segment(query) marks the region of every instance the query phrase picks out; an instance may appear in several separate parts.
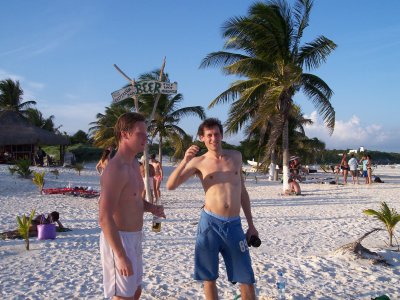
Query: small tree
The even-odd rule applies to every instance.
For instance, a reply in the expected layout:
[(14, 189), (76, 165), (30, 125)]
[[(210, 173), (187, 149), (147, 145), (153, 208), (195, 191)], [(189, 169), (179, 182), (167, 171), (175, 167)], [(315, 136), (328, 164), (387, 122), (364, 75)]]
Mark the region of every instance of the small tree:
[(55, 175), (56, 179), (58, 179), (59, 174), (59, 170), (57, 169), (53, 169), (55, 170), (51, 170), (50, 172)]
[(28, 159), (21, 159), (17, 161), (15, 166), (11, 167), (9, 167), (9, 170), (12, 175), (16, 172), (17, 173), (22, 177), (24, 178), (28, 178), (32, 173), (32, 172), (30, 169), (31, 161)]
[(393, 245), (392, 241), (396, 224), (400, 221), (400, 216), (394, 208), (389, 208), (386, 202), (382, 202), (380, 211), (376, 211), (372, 209), (367, 209), (363, 211), (364, 214), (373, 216), (377, 219), (384, 223), (387, 231), (389, 235), (389, 246), (392, 247)]
[(43, 189), (45, 182), (44, 178), (45, 174), (44, 170), (42, 173), (34, 172), (33, 173), (34, 176), (32, 180), (35, 185), (37, 185), (41, 194), (43, 193)]
[(79, 177), (81, 174), (81, 172), (84, 168), (84, 164), (82, 163), (77, 163), (73, 166), (76, 171), (78, 171)]
[(21, 219), (19, 216), (16, 217), (18, 226), (18, 231), (22, 238), (26, 240), (25, 241), (26, 250), (29, 250), (29, 229), (33, 218), (35, 213), (35, 210), (32, 210), (32, 211), (29, 218), (26, 217), (25, 214), (24, 214)]

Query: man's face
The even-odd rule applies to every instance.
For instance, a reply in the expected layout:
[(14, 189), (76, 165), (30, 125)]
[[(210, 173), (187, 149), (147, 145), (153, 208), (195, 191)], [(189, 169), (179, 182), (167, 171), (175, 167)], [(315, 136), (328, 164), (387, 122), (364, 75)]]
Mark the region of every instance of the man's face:
[(140, 152), (144, 150), (147, 140), (147, 128), (145, 123), (143, 122), (136, 122), (134, 126), (129, 133), (126, 133), (125, 136), (130, 147), (135, 152)]
[(204, 128), (203, 136), (200, 136), (200, 140), (204, 143), (208, 150), (213, 150), (213, 151), (221, 149), (222, 134), (220, 131), (218, 126), (213, 126), (215, 127), (208, 128)]

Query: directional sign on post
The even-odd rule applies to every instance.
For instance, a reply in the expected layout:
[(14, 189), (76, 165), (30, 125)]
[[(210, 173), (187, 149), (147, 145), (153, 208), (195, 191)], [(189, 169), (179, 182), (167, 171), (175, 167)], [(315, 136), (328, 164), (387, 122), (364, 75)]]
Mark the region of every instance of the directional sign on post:
[(111, 94), (114, 102), (118, 102), (128, 98), (132, 98), (134, 95), (141, 94), (177, 94), (177, 84), (175, 81), (174, 83), (155, 81), (138, 81), (140, 82), (135, 82), (134, 86), (129, 86), (122, 89), (116, 91)]

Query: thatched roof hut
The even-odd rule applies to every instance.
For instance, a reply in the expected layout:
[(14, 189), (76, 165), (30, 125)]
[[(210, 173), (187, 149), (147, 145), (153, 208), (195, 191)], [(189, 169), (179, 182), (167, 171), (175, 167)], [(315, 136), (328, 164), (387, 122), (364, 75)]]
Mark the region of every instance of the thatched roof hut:
[[(11, 153), (13, 159), (17, 159), (23, 157), (32, 159), (33, 154), (36, 146), (41, 145), (60, 145), (60, 151), (64, 152), (64, 146), (69, 144), (69, 140), (68, 137), (62, 136), (35, 126), (31, 124), (22, 116), (16, 111), (5, 110), (0, 112), (0, 151)], [(60, 155), (61, 159), (62, 155)]]

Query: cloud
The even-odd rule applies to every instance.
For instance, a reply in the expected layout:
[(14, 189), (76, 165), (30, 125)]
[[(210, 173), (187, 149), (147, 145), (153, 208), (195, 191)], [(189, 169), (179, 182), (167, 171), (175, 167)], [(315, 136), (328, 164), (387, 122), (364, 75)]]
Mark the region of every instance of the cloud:
[(348, 120), (336, 120), (335, 125), (335, 129), (332, 135), (330, 136), (323, 122), (318, 116), (317, 112), (313, 111), (309, 116), (305, 115), (305, 117), (312, 119), (314, 124), (305, 126), (306, 135), (311, 138), (316, 137), (326, 143), (326, 149), (356, 149), (362, 146), (369, 150), (390, 151), (398, 151), (400, 148), (400, 132), (393, 129), (388, 129), (378, 124), (364, 124), (358, 116), (354, 115)]
[(90, 126), (89, 123), (96, 121), (96, 116), (98, 112), (102, 112), (97, 108), (104, 108), (104, 103), (85, 102), (82, 101), (78, 103), (54, 103), (48, 104), (40, 108), (40, 110), (46, 117), (51, 115), (55, 115), (55, 122), (56, 126), (63, 125), (60, 129), (61, 131), (65, 131), (69, 134), (73, 134), (80, 130), (87, 132)]

